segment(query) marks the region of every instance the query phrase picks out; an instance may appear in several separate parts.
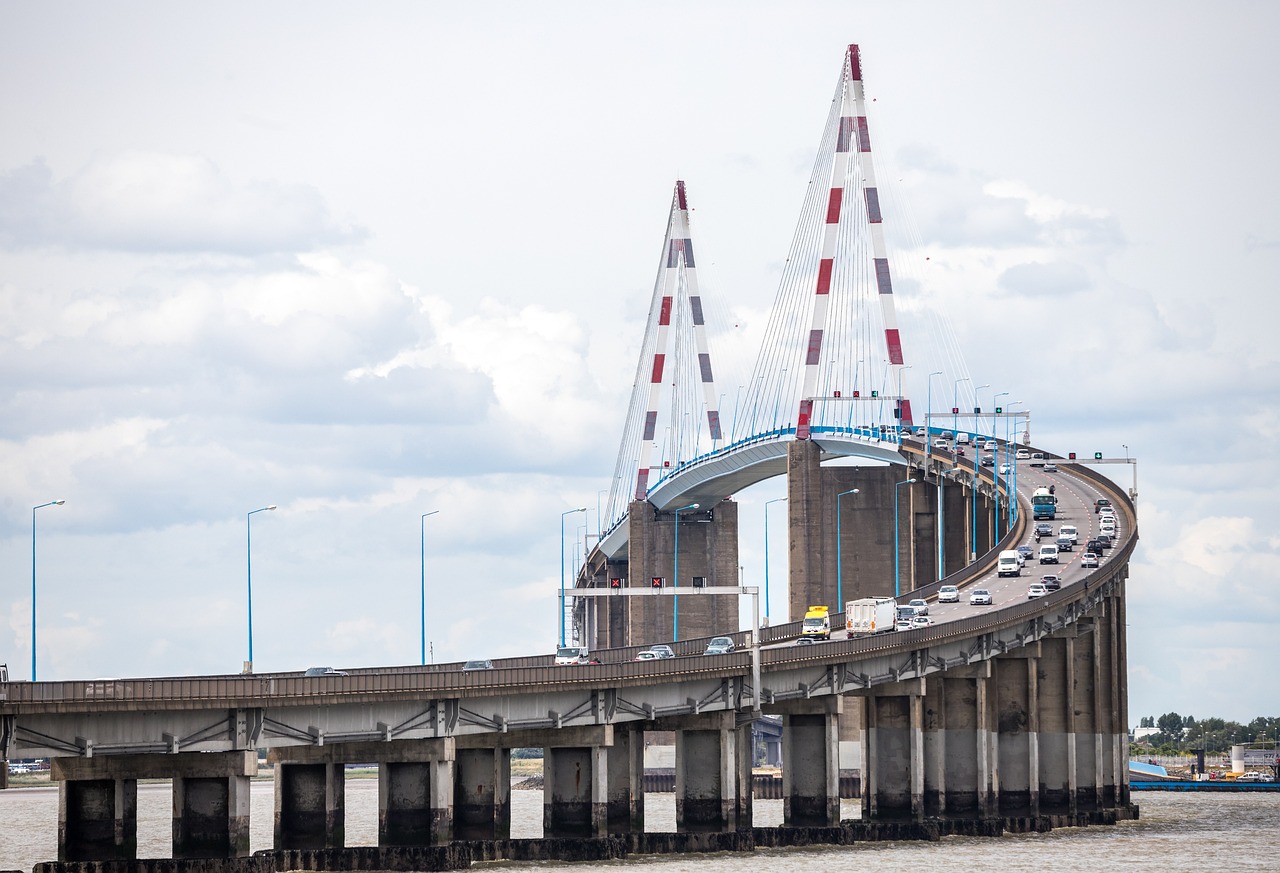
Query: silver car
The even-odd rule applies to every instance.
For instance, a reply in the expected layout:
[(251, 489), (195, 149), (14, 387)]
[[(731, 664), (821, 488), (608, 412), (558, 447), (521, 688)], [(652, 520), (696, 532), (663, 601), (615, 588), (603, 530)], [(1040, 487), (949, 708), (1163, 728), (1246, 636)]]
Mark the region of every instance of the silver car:
[(989, 606), (993, 604), (992, 596), (988, 589), (976, 589), (970, 595), (969, 601), (970, 605), (985, 605)]
[(958, 603), (960, 598), (959, 587), (952, 585), (945, 585), (940, 588), (938, 592), (938, 602), (942, 603), (947, 602), (951, 602)]

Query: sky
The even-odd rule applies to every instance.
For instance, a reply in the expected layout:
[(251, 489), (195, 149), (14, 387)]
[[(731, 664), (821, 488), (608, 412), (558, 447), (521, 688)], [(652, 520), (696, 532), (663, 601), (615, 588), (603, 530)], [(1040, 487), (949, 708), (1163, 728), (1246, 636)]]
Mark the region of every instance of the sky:
[[(418, 663), (424, 578), (429, 658), (441, 661), (550, 652), (557, 641), (556, 591), (581, 542), (591, 539), (614, 467), (675, 179), (688, 182), (703, 292), (723, 316), (709, 338), (727, 389), (746, 379), (782, 271), (846, 44), (859, 43), (880, 146), (911, 207), (921, 305), (945, 315), (973, 379), (1031, 410), (1033, 442), (1055, 451), (1135, 456), (1140, 538), (1128, 586), (1130, 721), (1166, 712), (1242, 719), (1277, 714), (1280, 596), (1269, 493), (1280, 472), (1280, 354), (1271, 336), (1280, 316), (1280, 195), (1271, 42), (1280, 8), (1268, 2), (566, 3), (0, 3), (0, 659), (17, 679), (31, 672), (32, 514), (37, 518), (37, 661), (40, 680), (239, 672), (246, 657), (250, 554), (257, 671)], [(764, 579), (764, 502), (785, 492), (776, 479), (739, 494), (744, 582)], [(771, 606), (785, 610), (785, 538), (771, 549)], [(1130, 468), (1101, 467), (1129, 487)]]

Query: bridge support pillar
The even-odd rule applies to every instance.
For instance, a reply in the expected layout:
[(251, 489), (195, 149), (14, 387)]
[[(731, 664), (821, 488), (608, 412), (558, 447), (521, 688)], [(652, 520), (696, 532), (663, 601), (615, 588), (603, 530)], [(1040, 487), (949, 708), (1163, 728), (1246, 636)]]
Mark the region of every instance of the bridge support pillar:
[(420, 761), (382, 762), (379, 766), (379, 846), (416, 846), (445, 844), (453, 838), (454, 759), (450, 758)]
[(59, 784), (58, 861), (137, 860), (137, 778), (100, 778), (96, 779), (67, 779)]
[(990, 786), (996, 777), (992, 763), (992, 736), (988, 692), (991, 673), (990, 661), (958, 668), (924, 678), (925, 695), (922, 701), (922, 726), (923, 814), (930, 817), (977, 818), (993, 814)]
[(912, 680), (878, 687), (862, 698), (865, 708), (865, 740), (863, 744), (862, 817), (867, 820), (922, 819), (924, 815), (924, 722), (923, 697), (925, 690), (924, 680)]
[(276, 762), (275, 769), (274, 845), (276, 849), (314, 849), (343, 848), (345, 844), (344, 767), (343, 763), (294, 763)]
[(742, 784), (741, 774), (750, 767), (750, 723), (740, 729), (736, 724), (736, 713), (731, 711), (694, 717), (702, 725), (676, 730), (676, 765), (675, 782), (677, 831), (682, 832), (724, 832), (750, 826), (750, 783)]
[(607, 781), (609, 748), (604, 745), (549, 747), (544, 749), (544, 838), (602, 837), (608, 834), (608, 810)]
[(1038, 815), (1040, 778), (1038, 737), (1039, 719), (1037, 687), (1038, 645), (1033, 644), (993, 660), (996, 695), (996, 771), (998, 775), (997, 807), (1000, 814), (1006, 816)]
[(250, 855), (250, 778), (244, 774), (227, 777), (174, 776), (173, 784), (173, 858), (178, 859), (202, 859), (244, 857)]
[(784, 825), (795, 826), (838, 827), (840, 819), (839, 758), (841, 696), (828, 696), (798, 703), (805, 705), (787, 704), (783, 714), (783, 791)]
[(607, 771), (607, 828), (609, 833), (644, 833), (644, 729), (615, 726), (613, 734), (615, 744), (608, 750)]
[(1075, 798), (1075, 811), (1092, 811), (1100, 807), (1100, 776), (1102, 752), (1097, 727), (1098, 684), (1097, 661), (1098, 635), (1093, 617), (1083, 617), (1074, 624), (1076, 635), (1070, 647), (1073, 694), (1072, 723), (1072, 745), (1074, 752)]
[(511, 813), (510, 796), (510, 772), (511, 750), (506, 748), (457, 749), (454, 768), (453, 835), (456, 840), (490, 840), (510, 838)]
[(1074, 636), (1074, 628), (1041, 640), (1037, 671), (1037, 708), (1039, 727), (1037, 738), (1039, 757), (1039, 802), (1041, 812), (1048, 814), (1065, 814), (1073, 811), (1075, 790), (1074, 745), (1069, 728), (1072, 716), (1073, 676), (1069, 668), (1071, 641), (1067, 635)]

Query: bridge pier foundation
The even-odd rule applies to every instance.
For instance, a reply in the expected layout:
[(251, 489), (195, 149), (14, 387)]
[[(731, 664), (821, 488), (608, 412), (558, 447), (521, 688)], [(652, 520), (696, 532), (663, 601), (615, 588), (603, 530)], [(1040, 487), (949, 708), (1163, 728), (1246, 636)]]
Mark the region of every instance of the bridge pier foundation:
[(201, 859), (245, 857), (250, 854), (250, 778), (244, 774), (226, 777), (177, 776), (173, 780), (173, 858), (178, 859)]
[(90, 778), (64, 780), (59, 787), (58, 861), (136, 860), (137, 856), (137, 778)]
[(345, 844), (344, 764), (340, 763), (296, 763), (276, 762), (275, 769), (274, 845), (276, 849), (316, 849), (343, 848)]
[(863, 745), (862, 814), (863, 820), (918, 820), (924, 817), (924, 715), (922, 698), (925, 692), (924, 680), (911, 680), (877, 687), (859, 698), (865, 707), (865, 739)]
[(607, 769), (607, 829), (609, 833), (644, 833), (644, 729), (615, 726), (613, 733), (614, 743), (608, 752)]
[(1039, 728), (1037, 733), (1039, 776), (1039, 796), (1040, 812), (1047, 814), (1066, 814), (1074, 811), (1075, 801), (1074, 744), (1068, 729), (1072, 712), (1072, 675), (1070, 671), (1070, 641), (1067, 637), (1068, 630), (1041, 640), (1037, 671), (1037, 708)]
[(609, 747), (602, 745), (585, 746), (559, 746), (544, 748), (544, 838), (590, 838), (607, 836), (608, 830), (608, 804), (607, 783)]
[(1019, 817), (1039, 815), (1038, 705), (1036, 696), (1038, 660), (1038, 645), (1032, 645), (993, 660), (997, 733), (992, 738), (994, 743), (997, 781), (993, 786), (997, 794), (999, 815)]
[(416, 846), (445, 844), (453, 839), (454, 760), (384, 762), (379, 765), (379, 846)]
[(741, 778), (743, 771), (750, 772), (750, 723), (740, 729), (736, 724), (736, 713), (730, 711), (693, 717), (697, 725), (676, 730), (676, 766), (675, 779), (676, 823), (678, 832), (726, 832), (750, 827), (750, 780)]
[(783, 769), (782, 776), (784, 825), (798, 827), (839, 827), (840, 817), (839, 766), (840, 718), (843, 697), (835, 695), (786, 705), (783, 714)]
[(510, 770), (511, 750), (506, 748), (486, 749), (457, 749), (454, 767), (453, 833), (455, 839), (478, 840), (510, 839), (511, 818), (510, 793)]

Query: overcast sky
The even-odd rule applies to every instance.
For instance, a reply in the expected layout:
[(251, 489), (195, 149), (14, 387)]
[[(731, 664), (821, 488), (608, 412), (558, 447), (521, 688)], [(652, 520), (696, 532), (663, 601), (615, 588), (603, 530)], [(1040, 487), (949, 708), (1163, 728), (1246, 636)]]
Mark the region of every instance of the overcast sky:
[[(1141, 543), (1133, 561), (1128, 613), (1131, 722), (1167, 711), (1238, 718), (1277, 714), (1280, 599), (1272, 491), (1278, 462), (1280, 211), (1274, 51), (1280, 8), (1269, 2), (705, 3), (1, 3), (0, 13), (0, 656), (17, 679), (30, 675), (32, 506), (65, 499), (38, 512), (39, 679), (238, 672), (246, 653), (246, 512), (278, 503), (252, 519), (256, 669), (417, 663), (421, 516), (426, 511), (427, 632), (437, 660), (549, 652), (555, 644), (561, 511), (589, 506), (566, 521), (576, 538), (596, 529), (596, 508), (612, 476), (674, 180), (689, 183), (704, 293), (727, 316), (711, 341), (727, 392), (744, 379), (773, 299), (846, 45), (857, 41), (882, 127), (873, 132), (903, 184), (928, 261), (920, 297), (948, 317), (972, 375), (1031, 409), (1033, 442), (1055, 450), (1137, 456)], [(763, 502), (784, 492), (774, 481), (739, 495), (745, 582), (763, 579)], [(775, 621), (785, 605), (785, 562), (771, 565)]]

